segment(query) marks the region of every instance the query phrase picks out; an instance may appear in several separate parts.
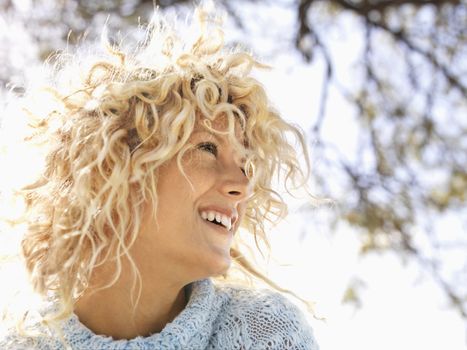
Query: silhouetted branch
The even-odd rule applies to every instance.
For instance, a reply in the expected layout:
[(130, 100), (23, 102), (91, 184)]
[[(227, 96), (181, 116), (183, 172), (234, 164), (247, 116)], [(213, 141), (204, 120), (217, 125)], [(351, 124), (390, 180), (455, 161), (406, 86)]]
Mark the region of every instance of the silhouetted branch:
[(406, 4), (417, 6), (421, 6), (430, 5), (434, 6), (439, 7), (449, 4), (456, 5), (462, 2), (459, 0), (386, 0), (372, 1), (350, 2), (346, 0), (331, 0), (346, 8), (352, 9), (365, 16), (372, 11), (383, 12), (390, 8), (396, 8)]

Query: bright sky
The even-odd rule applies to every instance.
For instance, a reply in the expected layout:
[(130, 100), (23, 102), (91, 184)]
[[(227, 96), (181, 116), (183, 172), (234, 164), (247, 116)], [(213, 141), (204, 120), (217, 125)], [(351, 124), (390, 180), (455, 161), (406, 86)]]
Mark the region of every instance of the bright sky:
[[(281, 262), (292, 266), (281, 266), (277, 263), (271, 263), (272, 270), (270, 276), (282, 285), (316, 301), (319, 315), (327, 318), (326, 322), (310, 319), (321, 349), (395, 350), (412, 349), (434, 350), (439, 349), (466, 350), (466, 330), (464, 322), (448, 305), (444, 295), (426, 273), (420, 272), (413, 263), (403, 264), (400, 258), (390, 254), (360, 258), (358, 254), (359, 245), (358, 234), (352, 229), (343, 224), (339, 225), (336, 234), (330, 235), (327, 228), (315, 224), (324, 221), (319, 217), (326, 214), (326, 210), (306, 213), (313, 216), (312, 222), (302, 213), (293, 210), (288, 218), (270, 234), (275, 257)], [(318, 57), (312, 66), (304, 66), (295, 56), (284, 53), (267, 62), (275, 66), (275, 71), (258, 73), (259, 77), (265, 84), (277, 108), (290, 120), (301, 125), (304, 130), (309, 130), (318, 110), (323, 66)], [(343, 147), (350, 150), (355, 146), (352, 136), (357, 130), (351, 118), (343, 118), (352, 114), (342, 99), (331, 92), (330, 98), (332, 102), (328, 107), (329, 114), (338, 117), (338, 122), (325, 124), (323, 132), (328, 139), (338, 140)], [(367, 282), (359, 288), (363, 308), (357, 309), (350, 305), (343, 305), (341, 301), (348, 284), (357, 277)], [(337, 39), (333, 47), (342, 59), (341, 66), (345, 66), (345, 61), (360, 45), (356, 37)], [(274, 45), (266, 39), (257, 37), (251, 39), (254, 48), (261, 52), (266, 52)], [(294, 20), (293, 15), (273, 7), (269, 8), (286, 23)], [(351, 80), (351, 67), (346, 67), (342, 72)], [(245, 12), (257, 16), (258, 12), (251, 12), (246, 7)], [(262, 21), (252, 21), (252, 26)], [(303, 231), (307, 233), (301, 241)], [(352, 33), (352, 23), (348, 29)]]
[[(280, 225), (272, 234), (273, 250), (281, 262), (294, 265), (287, 267), (274, 267), (270, 276), (286, 287), (291, 288), (316, 301), (319, 314), (327, 318), (327, 322), (311, 320), (321, 349), (349, 349), (370, 350), (417, 349), (432, 350), (439, 349), (466, 350), (466, 325), (460, 316), (450, 308), (444, 295), (428, 274), (419, 270), (418, 266), (409, 262), (404, 263), (395, 254), (373, 255), (363, 259), (358, 256), (359, 240), (357, 232), (343, 223), (339, 225), (336, 233), (331, 235), (327, 229), (313, 223), (322, 221), (319, 215), (326, 215), (324, 210), (305, 214), (314, 216), (312, 220), (298, 211), (292, 212), (287, 221)], [(274, 72), (265, 72), (258, 75), (265, 84), (277, 108), (292, 121), (301, 125), (304, 130), (309, 130), (317, 113), (323, 67), (318, 58), (312, 66), (304, 66), (288, 54), (275, 58)], [(352, 149), (354, 145), (353, 134), (358, 131), (350, 116), (352, 112), (340, 97), (331, 92), (328, 112), (335, 122), (326, 123), (323, 131), (328, 139), (337, 141), (343, 149)], [(341, 301), (348, 285), (356, 277), (366, 282), (359, 289), (362, 306), (359, 310), (350, 305), (343, 305)], [(335, 57), (343, 59), (339, 64), (344, 65), (359, 43), (348, 37), (334, 45)], [(454, 227), (459, 220), (444, 221), (447, 230), (462, 230), (460, 226)], [(351, 78), (351, 67), (346, 75)], [(303, 232), (307, 233), (300, 242)]]

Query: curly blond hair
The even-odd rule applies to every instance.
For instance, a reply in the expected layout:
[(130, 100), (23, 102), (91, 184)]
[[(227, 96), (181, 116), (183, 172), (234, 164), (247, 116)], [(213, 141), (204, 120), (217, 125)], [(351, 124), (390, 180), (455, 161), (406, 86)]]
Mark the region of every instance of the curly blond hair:
[[(129, 249), (138, 236), (142, 220), (142, 205), (149, 200), (157, 207), (158, 168), (175, 156), (179, 161), (189, 145), (188, 140), (197, 121), (214, 131), (211, 123), (220, 116), (227, 117), (229, 139), (245, 154), (247, 175), (254, 185), (254, 195), (248, 203), (242, 226), (257, 239), (267, 242), (264, 223), (284, 217), (286, 205), (270, 183), (275, 176), (283, 179), (286, 189), (305, 184), (309, 173), (308, 155), (302, 132), (281, 118), (271, 105), (261, 84), (249, 74), (254, 67), (265, 67), (250, 54), (239, 49), (226, 49), (217, 17), (205, 11), (197, 9), (201, 29), (199, 37), (192, 44), (184, 43), (164, 20), (154, 21), (147, 29), (146, 36), (136, 49), (125, 50), (122, 45), (106, 45), (107, 53), (98, 58), (95, 53), (83, 57), (61, 55), (56, 62), (53, 83), (42, 90), (48, 96), (47, 111), (40, 111), (33, 105), (22, 110), (28, 115), (32, 132), (28, 140), (43, 148), (44, 166), (35, 181), (22, 189), (26, 205), (24, 220), (28, 225), (22, 243), (22, 253), (34, 290), (43, 295), (52, 291), (62, 307), (59, 318), (69, 316), (76, 300), (88, 286), (92, 272), (99, 265), (112, 260), (118, 267), (123, 256), (131, 259)], [(273, 284), (253, 267), (238, 249), (232, 248), (231, 255), (244, 271)], [(298, 153), (291, 142), (290, 135), (294, 136), (305, 159), (305, 171), (301, 170)], [(241, 126), (246, 143), (239, 145), (233, 131), (235, 122)], [(117, 267), (113, 281), (119, 277)]]

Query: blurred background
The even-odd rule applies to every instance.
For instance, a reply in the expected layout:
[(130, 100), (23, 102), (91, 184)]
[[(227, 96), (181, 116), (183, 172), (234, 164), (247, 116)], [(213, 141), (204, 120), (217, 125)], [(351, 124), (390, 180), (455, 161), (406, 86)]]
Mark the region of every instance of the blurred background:
[[(467, 349), (467, 91), (467, 0), (263, 0), (214, 1), (227, 16), (225, 23), (226, 40), (230, 46), (242, 45), (275, 69), (254, 73), (264, 84), (275, 106), (285, 118), (299, 125), (307, 133), (312, 159), (314, 195), (334, 199), (334, 204), (316, 207), (304, 197), (289, 198), (290, 217), (270, 232), (274, 258), (269, 276), (284, 286), (316, 301), (318, 314), (327, 321), (310, 320), (322, 349)], [(170, 17), (185, 20), (194, 8), (194, 1), (156, 1), (126, 0), (78, 1), (0, 0), (0, 100), (3, 108), (8, 94), (21, 95), (39, 66), (53, 53), (73, 48), (77, 43), (97, 40), (107, 22), (111, 41), (129, 38), (131, 29), (148, 22), (156, 5)]]

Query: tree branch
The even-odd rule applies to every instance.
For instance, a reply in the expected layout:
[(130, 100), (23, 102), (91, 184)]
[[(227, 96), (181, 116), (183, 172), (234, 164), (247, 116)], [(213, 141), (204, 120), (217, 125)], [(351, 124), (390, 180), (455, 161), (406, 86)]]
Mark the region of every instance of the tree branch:
[(352, 7), (360, 13), (365, 16), (372, 11), (383, 12), (389, 8), (397, 7), (408, 4), (416, 6), (432, 5), (438, 7), (448, 4), (458, 5), (462, 1), (458, 0), (382, 0), (374, 2), (364, 1), (359, 3), (359, 5), (345, 0), (336, 1), (332, 1), (337, 2), (342, 5), (345, 3), (347, 7)]
[[(330, 0), (333, 2), (359, 15), (364, 17), (367, 23), (388, 33), (397, 41), (401, 42), (413, 51), (418, 53), (424, 57), (437, 69), (442, 72), (442, 73), (451, 85), (459, 90), (463, 95), (467, 95), (467, 87), (463, 86), (459, 80), (450, 72), (448, 68), (440, 63), (431, 52), (425, 51), (414, 44), (407, 38), (401, 30), (397, 31), (388, 27), (387, 25), (379, 21), (369, 18), (368, 13), (362, 6), (357, 6), (348, 2), (345, 0)], [(457, 0), (447, 0), (445, 1), (439, 1), (439, 3), (447, 3), (456, 4), (460, 2)], [(415, 1), (401, 1), (396, 1), (400, 4), (405, 3), (411, 3)], [(422, 1), (416, 1), (420, 3)]]

